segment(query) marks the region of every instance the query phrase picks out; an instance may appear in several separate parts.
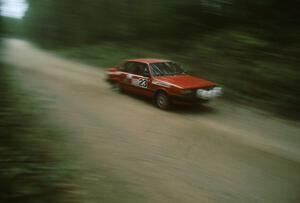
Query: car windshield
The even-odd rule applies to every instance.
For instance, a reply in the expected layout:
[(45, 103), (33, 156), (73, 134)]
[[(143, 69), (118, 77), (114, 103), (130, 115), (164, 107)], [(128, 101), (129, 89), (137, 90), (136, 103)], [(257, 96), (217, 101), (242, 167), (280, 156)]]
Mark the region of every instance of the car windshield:
[(154, 76), (158, 76), (175, 75), (184, 74), (184, 72), (182, 68), (177, 64), (173, 62), (160, 62), (156, 63), (152, 63), (150, 64), (153, 77)]

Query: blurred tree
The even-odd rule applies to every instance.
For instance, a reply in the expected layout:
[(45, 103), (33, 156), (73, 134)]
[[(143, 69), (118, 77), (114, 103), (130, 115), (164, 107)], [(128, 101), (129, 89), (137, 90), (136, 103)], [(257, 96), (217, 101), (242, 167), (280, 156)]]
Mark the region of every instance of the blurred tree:
[(300, 22), (300, 15), (297, 9), (300, 5), (300, 2), (296, 2), (291, 0), (284, 1), (274, 0), (263, 1), (259, 0), (250, 1), (246, 0), (215, 0), (211, 1), (205, 0), (189, 0), (185, 1), (173, 0), (161, 1), (155, 0), (151, 1), (147, 0), (122, 0), (118, 1), (100, 0), (89, 0), (87, 1), (79, 0), (75, 2), (70, 0), (44, 0), (38, 1), (28, 0), (29, 5), (29, 9), (24, 19), (27, 35), (34, 39), (59, 45), (74, 45), (79, 44), (92, 43), (106, 39), (116, 39), (127, 40), (136, 39), (151, 40), (155, 39), (178, 40), (182, 42), (197, 35), (212, 33), (223, 28), (232, 29), (241, 29), (277, 43), (283, 43), (292, 42), (300, 37), (294, 33), (299, 33), (299, 29), (294, 26)]

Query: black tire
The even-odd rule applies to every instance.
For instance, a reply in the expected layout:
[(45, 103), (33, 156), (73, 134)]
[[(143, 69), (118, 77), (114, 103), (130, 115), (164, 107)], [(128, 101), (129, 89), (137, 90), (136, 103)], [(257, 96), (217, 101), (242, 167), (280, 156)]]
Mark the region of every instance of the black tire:
[(161, 109), (166, 110), (170, 108), (170, 100), (168, 96), (165, 92), (158, 92), (155, 97), (155, 103), (157, 107)]

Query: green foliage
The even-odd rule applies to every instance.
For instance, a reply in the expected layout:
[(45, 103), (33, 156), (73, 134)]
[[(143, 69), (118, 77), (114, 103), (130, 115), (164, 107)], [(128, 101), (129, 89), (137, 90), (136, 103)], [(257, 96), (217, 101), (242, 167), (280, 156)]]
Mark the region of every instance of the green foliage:
[[(66, 197), (72, 188), (66, 186), (72, 175), (72, 170), (66, 164), (65, 160), (54, 155), (53, 150), (55, 137), (61, 137), (61, 132), (42, 122), (43, 118), (43, 111), (39, 109), (37, 105), (31, 100), (29, 95), (20, 89), (14, 79), (10, 74), (5, 66), (1, 65), (0, 70), (0, 163), (0, 202), (22, 202), (26, 203), (43, 202), (59, 202), (62, 200), (65, 202), (74, 202), (70, 197)], [(63, 193), (65, 198), (61, 199)]]
[(28, 0), (29, 8), (24, 18), (24, 28), (27, 32), (27, 35), (41, 43), (52, 46), (90, 44), (108, 39), (115, 39), (126, 41), (137, 39), (145, 41), (150, 40), (163, 40), (181, 47), (187, 41), (196, 36), (201, 36), (204, 34), (213, 33), (221, 29), (225, 29), (229, 31), (238, 29), (257, 35), (258, 37), (274, 43), (290, 43), (300, 38), (293, 33), (300, 31), (296, 25), (300, 23), (298, 10), (299, 2), (289, 0), (285, 1), (273, 0), (267, 1), (229, 0), (201, 1), (189, 0), (185, 1), (175, 0), (160, 1), (156, 0), (136, 0), (128, 1), (90, 0), (85, 1), (79, 0), (75, 2), (70, 0), (44, 0), (40, 1)]
[(2, 33), (6, 36), (22, 37), (23, 34), (22, 21), (18, 19), (6, 17), (4, 17), (2, 18), (3, 24), (4, 30), (3, 28), (4, 33)]
[(54, 52), (65, 57), (81, 61), (90, 64), (95, 65), (100, 67), (107, 66), (115, 65), (123, 60), (131, 58), (148, 57), (155, 57), (160, 58), (165, 56), (160, 53), (156, 53), (147, 49), (143, 49), (142, 47), (134, 46), (127, 44), (118, 43), (114, 42), (106, 42), (100, 44), (87, 46), (75, 47), (68, 47), (57, 49), (56, 48)]

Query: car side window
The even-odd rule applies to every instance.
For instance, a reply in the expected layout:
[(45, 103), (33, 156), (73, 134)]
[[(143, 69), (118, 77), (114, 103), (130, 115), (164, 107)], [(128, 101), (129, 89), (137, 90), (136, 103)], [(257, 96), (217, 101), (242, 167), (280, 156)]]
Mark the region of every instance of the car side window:
[(135, 69), (136, 66), (134, 62), (125, 62), (120, 68), (120, 70), (128, 73), (132, 73), (136, 70)]
[(148, 68), (148, 65), (144, 63), (137, 63), (136, 72), (135, 74), (140, 75), (145, 77), (149, 77), (150, 75)]

